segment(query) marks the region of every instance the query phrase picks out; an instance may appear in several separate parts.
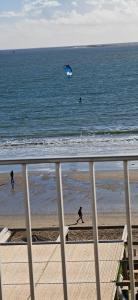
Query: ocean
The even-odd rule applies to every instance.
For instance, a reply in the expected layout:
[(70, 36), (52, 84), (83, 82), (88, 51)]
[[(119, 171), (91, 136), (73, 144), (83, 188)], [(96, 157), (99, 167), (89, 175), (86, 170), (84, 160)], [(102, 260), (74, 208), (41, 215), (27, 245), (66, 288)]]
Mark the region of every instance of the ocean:
[[(137, 153), (138, 145), (138, 44), (120, 44), (116, 45), (106, 45), (94, 47), (78, 47), (56, 48), (11, 50), (0, 51), (0, 158), (51, 156), (57, 156), (86, 154), (90, 155), (97, 154), (102, 154), (133, 153)], [(73, 73), (72, 77), (68, 78), (65, 73), (64, 67), (67, 63), (72, 67)], [(80, 104), (79, 100), (80, 96), (82, 100)]]
[[(117, 44), (115, 45), (105, 45), (97, 46), (54, 48), (32, 49), (10, 50), (0, 51), (0, 159), (9, 158), (65, 156), (73, 155), (124, 154), (138, 154), (138, 44)], [(6, 194), (7, 186), (1, 187), (0, 194), (0, 206), (2, 214), (22, 213), (20, 195), (22, 200), (21, 192), (13, 194), (10, 189), (10, 184), (8, 184), (8, 199)], [(117, 207), (115, 201), (122, 192), (119, 187), (115, 193), (107, 190), (105, 197), (102, 187), (99, 191), (99, 211), (113, 211), (117, 211), (122, 209), (122, 204), (118, 201)], [(49, 182), (49, 192), (46, 206), (45, 197), (47, 190), (43, 189), (41, 196), (35, 191), (31, 191), (34, 205), (32, 209), (34, 214), (47, 211), (52, 212), (55, 210), (50, 206), (52, 186)], [(70, 194), (68, 189), (67, 211), (71, 212), (84, 202), (87, 196), (87, 190), (84, 186), (84, 193), (80, 194), (76, 194), (76, 201), (75, 206), (73, 201), (74, 193)], [(73, 74), (71, 78), (67, 77), (63, 66), (68, 64), (72, 67)], [(105, 168), (112, 169), (120, 169), (120, 164), (106, 164)], [(69, 170), (81, 169), (80, 165), (69, 164)], [(40, 170), (50, 170), (52, 167), (49, 165), (36, 167)], [(137, 201), (137, 188), (135, 187), (134, 204), (134, 209), (136, 209)], [(9, 173), (10, 167), (5, 167), (1, 166), (0, 171), (7, 170)], [(45, 186), (44, 180), (40, 180), (39, 184)], [(137, 167), (137, 163), (132, 163), (131, 168)], [(83, 164), (81, 168), (86, 169), (89, 167)], [(89, 205), (85, 205), (86, 210), (89, 211)], [(38, 202), (38, 196), (40, 198), (41, 208)], [(11, 199), (15, 206), (10, 205)], [(32, 177), (33, 185), (36, 179)], [(79, 188), (81, 189), (84, 183), (81, 183)], [(70, 180), (68, 187), (70, 187), (72, 180)], [(41, 174), (39, 179), (43, 179)], [(52, 197), (55, 199), (55, 193)], [(81, 96), (81, 103), (79, 100)]]

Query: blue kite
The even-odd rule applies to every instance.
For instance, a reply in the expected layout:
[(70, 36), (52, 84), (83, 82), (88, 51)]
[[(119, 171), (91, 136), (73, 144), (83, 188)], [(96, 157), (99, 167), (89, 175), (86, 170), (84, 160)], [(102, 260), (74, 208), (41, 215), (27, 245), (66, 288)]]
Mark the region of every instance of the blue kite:
[(71, 69), (70, 65), (66, 65), (65, 64), (64, 69), (66, 73), (67, 77), (71, 77), (72, 75), (72, 67)]

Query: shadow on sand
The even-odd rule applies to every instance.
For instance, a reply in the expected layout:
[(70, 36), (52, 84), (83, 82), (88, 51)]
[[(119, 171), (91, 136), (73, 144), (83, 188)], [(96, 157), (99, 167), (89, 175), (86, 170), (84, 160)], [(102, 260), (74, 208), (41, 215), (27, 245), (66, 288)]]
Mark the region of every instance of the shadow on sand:
[(79, 224), (76, 222), (72, 224), (67, 224), (67, 226), (71, 226)]

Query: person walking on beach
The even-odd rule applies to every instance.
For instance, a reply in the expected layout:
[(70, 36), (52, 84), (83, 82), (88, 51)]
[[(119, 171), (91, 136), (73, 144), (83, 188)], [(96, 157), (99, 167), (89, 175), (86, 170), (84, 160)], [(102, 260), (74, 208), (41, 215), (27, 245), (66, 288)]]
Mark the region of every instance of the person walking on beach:
[(79, 220), (83, 221), (81, 222), (84, 223), (83, 219), (82, 208), (81, 206), (78, 211), (79, 219), (78, 217), (77, 222), (78, 224)]
[(12, 189), (14, 189), (14, 175), (13, 170), (10, 172), (11, 182)]

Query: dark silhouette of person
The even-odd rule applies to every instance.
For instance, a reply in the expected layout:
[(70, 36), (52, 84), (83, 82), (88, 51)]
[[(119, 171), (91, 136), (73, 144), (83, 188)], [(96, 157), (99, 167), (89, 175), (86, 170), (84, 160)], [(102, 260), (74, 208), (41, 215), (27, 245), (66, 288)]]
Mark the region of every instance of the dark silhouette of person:
[(11, 182), (12, 189), (14, 189), (14, 174), (13, 170), (10, 172)]
[(138, 300), (138, 289), (136, 295), (136, 300)]
[(82, 98), (80, 96), (79, 101), (80, 104), (82, 102)]
[(78, 217), (77, 222), (78, 224), (79, 220), (83, 221), (81, 222), (84, 223), (83, 219), (82, 208), (81, 206), (78, 211), (79, 219)]

